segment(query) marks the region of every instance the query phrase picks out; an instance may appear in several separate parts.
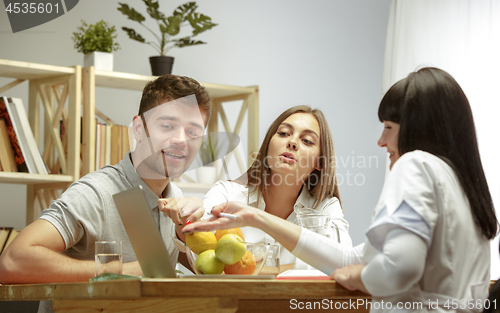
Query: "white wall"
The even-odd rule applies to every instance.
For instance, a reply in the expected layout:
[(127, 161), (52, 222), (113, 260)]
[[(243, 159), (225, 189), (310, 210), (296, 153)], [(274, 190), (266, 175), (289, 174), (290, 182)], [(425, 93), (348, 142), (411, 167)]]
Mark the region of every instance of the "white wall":
[[(390, 0), (314, 0), (310, 1), (290, 0), (246, 0), (198, 0), (199, 11), (209, 16), (220, 25), (199, 36), (207, 45), (172, 50), (169, 54), (175, 57), (173, 73), (192, 77), (200, 81), (236, 85), (260, 85), (260, 141), (273, 120), (288, 107), (300, 104), (321, 108), (329, 121), (339, 162), (340, 188), (345, 214), (351, 226), (350, 232), (355, 244), (361, 243), (384, 180), (385, 150), (377, 147), (376, 142), (382, 129), (376, 114), (381, 95), (381, 84), (385, 38)], [(71, 37), (82, 19), (92, 24), (102, 19), (118, 27), (118, 40), (123, 48), (114, 54), (116, 71), (150, 75), (148, 57), (156, 54), (151, 47), (130, 40), (122, 30), (122, 26), (132, 27), (145, 36), (149, 34), (116, 10), (119, 1), (84, 0), (65, 15), (45, 24), (23, 32), (12, 34), (6, 13), (0, 9), (0, 58), (64, 66), (83, 64), (83, 56), (74, 49)], [(119, 123), (127, 125), (137, 110), (140, 93), (120, 90), (97, 89), (97, 107)], [(25, 226), (25, 186), (0, 184), (0, 225)], [(6, 96), (22, 97), (27, 105), (27, 83), (6, 92)], [(160, 10), (169, 13), (183, 1), (160, 1)], [(145, 14), (143, 2), (122, 0)], [(11, 79), (0, 78), (0, 86), (6, 85)], [(154, 29), (155, 23), (147, 23)]]

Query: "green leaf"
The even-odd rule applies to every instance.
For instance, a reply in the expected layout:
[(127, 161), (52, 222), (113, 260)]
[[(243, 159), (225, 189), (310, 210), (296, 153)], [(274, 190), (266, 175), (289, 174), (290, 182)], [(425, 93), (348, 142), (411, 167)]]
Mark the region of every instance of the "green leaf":
[(129, 19), (137, 22), (142, 23), (144, 20), (145, 22), (145, 17), (134, 9), (129, 7), (127, 4), (119, 3), (122, 6), (117, 9), (120, 11), (125, 15), (127, 15)]
[(135, 32), (136, 31), (130, 28), (122, 27), (123, 30), (127, 32), (127, 33), (130, 38), (140, 42), (145, 43), (145, 39), (139, 34)]
[[(149, 44), (163, 55), (164, 51), (168, 44), (175, 44), (167, 49), (174, 47), (182, 47), (203, 44), (206, 42), (192, 40), (191, 38), (217, 25), (211, 21), (210, 17), (195, 12), (198, 6), (194, 1), (179, 5), (174, 11), (172, 15), (167, 17), (165, 14), (159, 11), (159, 0), (142, 0), (146, 7), (148, 13), (150, 17), (158, 21), (159, 30), (159, 34), (151, 29), (144, 23), (145, 17), (126, 4), (120, 3), (119, 11), (128, 16), (128, 18), (139, 23), (154, 35), (155, 41), (148, 41), (132, 29), (124, 27), (121, 29), (125, 30), (130, 38), (140, 42)], [(187, 25), (186, 20), (193, 29), (191, 36), (173, 40), (173, 36), (179, 35), (181, 26)]]
[(187, 46), (197, 45), (201, 44), (205, 44), (205, 42), (192, 40), (190, 37), (185, 37), (172, 41), (176, 42), (175, 46), (179, 47), (179, 48)]
[(196, 2), (190, 2), (177, 7), (176, 9), (173, 13), (174, 16), (179, 16), (181, 19), (181, 21), (185, 21), (187, 16), (194, 12), (198, 6), (197, 7)]
[(179, 33), (180, 29), (180, 24), (182, 21), (180, 17), (181, 16), (172, 16), (168, 17), (168, 25), (166, 28), (166, 33), (167, 33), (172, 36), (176, 35)]
[(193, 12), (188, 16), (186, 18), (189, 22), (193, 28), (193, 36), (194, 36), (207, 30), (208, 30), (217, 25), (217, 24), (211, 22), (211, 18), (205, 15)]
[(159, 9), (159, 6), (158, 1), (148, 0), (143, 0), (147, 7), (147, 11), (149, 15), (153, 18), (157, 20), (165, 20), (165, 15), (157, 9)]

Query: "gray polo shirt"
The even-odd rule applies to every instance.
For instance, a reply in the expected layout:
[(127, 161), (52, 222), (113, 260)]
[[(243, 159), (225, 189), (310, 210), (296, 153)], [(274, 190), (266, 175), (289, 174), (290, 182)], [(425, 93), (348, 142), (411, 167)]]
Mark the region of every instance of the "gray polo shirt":
[[(136, 172), (130, 159), (130, 152), (117, 165), (104, 167), (88, 174), (72, 184), (59, 198), (51, 203), (48, 209), (44, 209), (40, 218), (46, 220), (56, 227), (64, 240), (66, 247), (64, 254), (75, 259), (86, 260), (94, 260), (95, 241), (120, 240), (123, 244), (123, 263), (137, 260), (113, 200), (112, 195), (127, 190), (136, 186), (141, 185), (145, 193), (147, 200), (173, 264), (177, 264), (178, 252), (173, 239), (175, 232), (172, 220), (158, 209), (157, 203), (158, 197), (146, 184)], [(182, 197), (182, 191), (173, 184), (169, 183), (163, 196), (167, 198), (174, 197)], [(49, 305), (51, 301), (42, 301), (38, 312), (52, 312)]]

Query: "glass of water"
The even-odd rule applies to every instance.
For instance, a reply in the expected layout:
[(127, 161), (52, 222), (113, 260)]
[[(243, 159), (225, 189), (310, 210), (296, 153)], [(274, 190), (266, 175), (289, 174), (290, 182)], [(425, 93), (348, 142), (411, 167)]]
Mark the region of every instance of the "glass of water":
[(95, 244), (95, 276), (98, 276), (104, 273), (109, 273), (122, 274), (122, 241), (96, 241)]
[(298, 225), (317, 233), (333, 239), (334, 240), (340, 242), (340, 236), (338, 228), (329, 215), (319, 213), (312, 209), (308, 208), (304, 208), (299, 210), (298, 214), (296, 216), (297, 223)]
[(267, 248), (268, 249), (267, 254), (267, 258), (263, 268), (260, 273), (261, 274), (278, 275), (280, 272), (280, 244), (276, 243), (277, 244), (269, 244)]
[[(309, 208), (302, 208), (298, 210), (296, 217), (296, 223), (300, 226), (309, 230), (316, 233), (320, 234), (340, 243), (340, 236), (338, 228), (329, 215), (323, 214), (313, 209)], [(299, 259), (297, 259), (294, 266), (294, 269), (308, 269), (310, 270), (315, 268), (307, 264)]]

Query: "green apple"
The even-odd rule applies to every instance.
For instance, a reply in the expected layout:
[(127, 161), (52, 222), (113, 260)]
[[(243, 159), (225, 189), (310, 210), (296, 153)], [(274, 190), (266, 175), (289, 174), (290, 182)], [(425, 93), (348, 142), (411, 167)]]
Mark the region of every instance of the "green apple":
[(210, 250), (206, 250), (199, 255), (195, 261), (195, 265), (198, 270), (205, 274), (222, 274), (225, 264), (218, 260), (215, 255), (215, 250), (211, 249)]
[(217, 243), (215, 249), (215, 254), (218, 260), (228, 265), (232, 265), (236, 263), (246, 254), (247, 248), (243, 240), (240, 236), (230, 233), (232, 234), (227, 234), (221, 237)]

